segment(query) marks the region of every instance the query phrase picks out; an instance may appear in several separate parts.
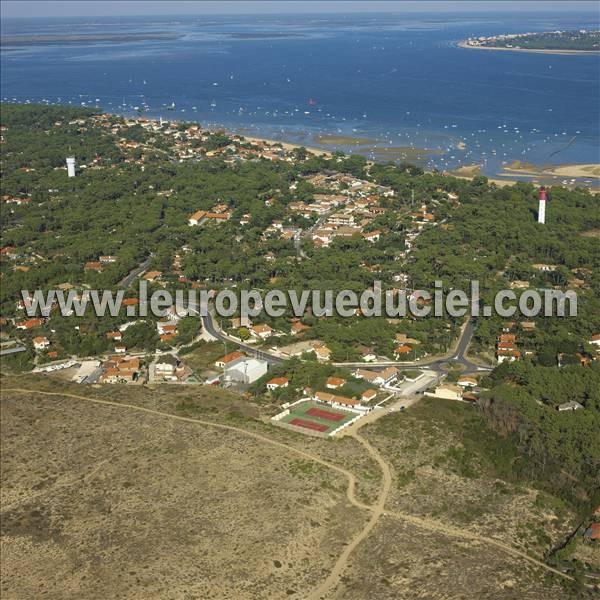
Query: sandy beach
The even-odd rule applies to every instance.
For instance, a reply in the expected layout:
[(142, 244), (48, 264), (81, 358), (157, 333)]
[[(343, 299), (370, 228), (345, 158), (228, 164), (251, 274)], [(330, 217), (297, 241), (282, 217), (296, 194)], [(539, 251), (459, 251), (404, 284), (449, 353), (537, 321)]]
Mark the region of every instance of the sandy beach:
[[(563, 183), (564, 179), (571, 178), (600, 180), (600, 163), (550, 165), (544, 166), (515, 160), (504, 167), (501, 172), (491, 176), (481, 173), (481, 164), (469, 164), (461, 165), (447, 173), (460, 179), (471, 179), (480, 175), (485, 175), (489, 182), (501, 187), (513, 185), (521, 181), (531, 180), (533, 183), (566, 185), (573, 188), (573, 183)], [(406, 147), (389, 147), (363, 146), (359, 144), (361, 140), (373, 141), (369, 138), (354, 137), (331, 134), (321, 134), (313, 138), (315, 142), (322, 143), (326, 140), (344, 141), (344, 145), (349, 146), (358, 141), (360, 154), (366, 157), (370, 157), (370, 161), (386, 161), (403, 160), (417, 164), (429, 155), (442, 153), (434, 149)], [(303, 146), (308, 151), (318, 156), (333, 157), (333, 152), (317, 147), (297, 143), (285, 142), (254, 135), (246, 135), (243, 130), (227, 131), (231, 135), (241, 136), (250, 143), (257, 144), (265, 143), (270, 145), (277, 144), (289, 151)], [(583, 185), (594, 192), (598, 192), (599, 188), (589, 183), (578, 182), (577, 185)], [(330, 141), (331, 146), (335, 143)]]
[(271, 145), (277, 144), (287, 150), (292, 150), (303, 147), (310, 152), (317, 155), (324, 155), (328, 157), (332, 157), (332, 153), (321, 148), (311, 147), (305, 145), (279, 141), (280, 140), (269, 139), (262, 137), (250, 136), (243, 133), (233, 131), (232, 134), (239, 135), (251, 143), (256, 144), (265, 143)]
[(374, 145), (378, 140), (374, 138), (346, 136), (345, 135), (327, 134), (319, 134), (314, 137), (316, 143), (330, 145), (355, 145), (359, 146), (366, 145)]
[(576, 50), (544, 49), (512, 48), (492, 46), (476, 46), (467, 44), (465, 40), (458, 42), (457, 46), (466, 49), (499, 51), (537, 53), (540, 54), (567, 55), (600, 55), (600, 51)]
[(510, 174), (515, 174), (542, 177), (588, 178), (591, 179), (600, 179), (600, 164), (595, 163), (585, 164), (571, 164), (543, 166), (519, 161), (515, 161), (504, 167), (503, 172)]

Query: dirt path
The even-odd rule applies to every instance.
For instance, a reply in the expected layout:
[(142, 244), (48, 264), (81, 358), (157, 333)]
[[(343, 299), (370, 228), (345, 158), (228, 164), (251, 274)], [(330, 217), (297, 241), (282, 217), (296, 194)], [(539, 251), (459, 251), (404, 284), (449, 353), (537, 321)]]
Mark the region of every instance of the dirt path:
[(346, 567), (350, 556), (362, 541), (368, 536), (384, 513), (385, 505), (388, 498), (392, 480), (391, 470), (388, 464), (374, 447), (364, 438), (356, 433), (349, 435), (354, 438), (363, 445), (371, 457), (378, 463), (383, 475), (383, 479), (381, 489), (377, 501), (373, 507), (370, 519), (362, 530), (358, 532), (352, 540), (347, 544), (337, 560), (333, 568), (323, 583), (317, 588), (306, 596), (306, 600), (318, 600), (330, 597), (330, 593), (339, 583)]
[(282, 443), (260, 434), (237, 427), (190, 417), (186, 417), (126, 403), (117, 402), (63, 392), (52, 392), (19, 388), (4, 388), (1, 393), (11, 392), (37, 394), (48, 396), (64, 397), (98, 404), (134, 410), (141, 412), (180, 421), (199, 424), (218, 429), (236, 432), (259, 441), (287, 450), (335, 471), (345, 476), (348, 481), (347, 491), (346, 495), (349, 502), (360, 509), (372, 510), (371, 506), (365, 504), (356, 498), (356, 478), (353, 473), (339, 466), (329, 462), (313, 454)]
[(401, 512), (395, 511), (384, 511), (385, 515), (399, 519), (425, 529), (451, 537), (457, 537), (496, 547), (508, 554), (524, 559), (533, 564), (569, 580), (574, 580), (574, 578), (554, 568), (543, 562), (532, 557), (524, 552), (493, 538), (481, 536), (464, 529), (460, 529), (451, 525), (447, 525), (438, 521)]
[(367, 523), (350, 541), (344, 548), (326, 579), (314, 590), (305, 596), (306, 600), (319, 600), (330, 597), (330, 593), (339, 583), (352, 553), (371, 532), (383, 515), (400, 519), (412, 524), (444, 535), (466, 539), (493, 546), (509, 554), (521, 558), (546, 570), (572, 581), (572, 577), (502, 542), (441, 523), (437, 521), (401, 512), (384, 510), (392, 484), (392, 473), (390, 467), (375, 447), (366, 439), (354, 431), (347, 435), (358, 441), (379, 466), (382, 473), (382, 484), (376, 503), (370, 506), (359, 501), (355, 496), (356, 476), (349, 471), (308, 452), (287, 445), (260, 434), (237, 427), (194, 418), (181, 416), (131, 404), (117, 402), (62, 392), (53, 392), (34, 390), (23, 388), (6, 388), (1, 392), (26, 393), (60, 397), (138, 411), (153, 415), (184, 422), (194, 423), (222, 430), (232, 431), (293, 453), (324, 466), (345, 476), (348, 482), (346, 497), (351, 504), (361, 509), (368, 510), (371, 514)]

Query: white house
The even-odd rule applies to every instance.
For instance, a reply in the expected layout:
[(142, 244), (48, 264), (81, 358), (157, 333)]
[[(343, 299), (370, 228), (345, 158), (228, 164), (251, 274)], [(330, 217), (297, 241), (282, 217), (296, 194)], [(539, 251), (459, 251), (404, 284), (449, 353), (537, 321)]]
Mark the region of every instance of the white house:
[(44, 336), (38, 336), (33, 338), (33, 343), (34, 349), (39, 350), (43, 350), (50, 346), (50, 341)]
[(519, 359), (521, 355), (520, 351), (516, 350), (497, 350), (497, 360), (498, 364), (502, 364), (504, 362), (513, 362)]
[(387, 368), (379, 372), (363, 369), (358, 369), (354, 372), (354, 376), (359, 379), (362, 379), (374, 385), (378, 386), (389, 385), (398, 379), (399, 373), (398, 369), (394, 367), (387, 367)]
[(267, 382), (266, 386), (269, 391), (272, 391), (281, 388), (287, 388), (289, 384), (289, 380), (284, 377), (276, 377)]
[(236, 363), (246, 357), (242, 352), (238, 351), (234, 351), (220, 358), (215, 362), (215, 366), (219, 368), (226, 368), (232, 366)]
[(250, 332), (253, 337), (260, 339), (266, 339), (270, 337), (273, 333), (273, 331), (271, 327), (265, 324), (257, 324), (259, 325), (254, 325), (250, 328)]
[(379, 373), (384, 381), (384, 385), (388, 385), (392, 383), (398, 379), (399, 373), (398, 369), (394, 367), (388, 367)]
[(376, 354), (372, 351), (367, 349), (361, 352), (363, 362), (372, 362), (376, 360), (377, 358)]
[(157, 377), (161, 377), (165, 379), (176, 379), (175, 372), (177, 367), (179, 363), (178, 359), (174, 355), (170, 354), (165, 354), (160, 356), (156, 359), (155, 368), (155, 373)]
[(358, 379), (362, 379), (368, 382), (373, 385), (380, 386), (384, 384), (385, 380), (379, 372), (372, 371), (364, 369), (357, 369), (353, 375)]
[(329, 404), (334, 407), (351, 408), (353, 409), (364, 410), (359, 401), (349, 398), (332, 394), (327, 392), (317, 391), (313, 397), (315, 401)]
[(330, 360), (331, 355), (331, 351), (326, 345), (320, 345), (322, 346), (317, 346), (313, 349), (318, 361), (326, 362), (326, 361)]
[(425, 392), (426, 396), (443, 399), (454, 400), (461, 400), (462, 398), (463, 392), (462, 388), (456, 385), (450, 384), (443, 384), (436, 387), (434, 392)]
[(374, 231), (362, 234), (362, 235), (365, 240), (372, 243), (379, 241), (381, 234), (380, 230), (376, 230)]
[(365, 402), (369, 402), (375, 399), (377, 395), (377, 394), (376, 390), (372, 389), (367, 389), (369, 390), (364, 391), (361, 396), (361, 401)]
[(457, 384), (463, 388), (466, 388), (475, 387), (478, 383), (477, 379), (471, 376), (465, 375), (464, 376), (460, 376), (457, 381)]
[(198, 211), (197, 211), (189, 217), (188, 222), (189, 226), (196, 226), (200, 224), (201, 222), (205, 220), (206, 212), (207, 211), (200, 210)]
[(345, 379), (337, 377), (328, 377), (326, 381), (326, 388), (329, 389), (337, 389), (345, 385), (346, 381)]

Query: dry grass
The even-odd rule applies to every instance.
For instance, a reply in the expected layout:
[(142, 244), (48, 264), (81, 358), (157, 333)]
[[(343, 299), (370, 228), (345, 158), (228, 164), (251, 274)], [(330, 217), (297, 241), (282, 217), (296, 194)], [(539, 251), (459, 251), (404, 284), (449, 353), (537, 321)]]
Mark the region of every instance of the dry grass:
[[(79, 386), (44, 377), (2, 377), (2, 590), (4, 598), (302, 598), (324, 580), (342, 550), (365, 523), (369, 513), (347, 502), (345, 476), (294, 452), (305, 452), (355, 473), (359, 500), (374, 503), (381, 483), (381, 470), (356, 439), (321, 440), (273, 427), (266, 420), (265, 407), (218, 389), (195, 386), (128, 387), (124, 386)], [(392, 466), (394, 483), (386, 509), (422, 516), (498, 539), (537, 555), (568, 526), (569, 518), (548, 499), (541, 503), (534, 492), (497, 480), (478, 457), (462, 453), (456, 415), (424, 400), (405, 413), (388, 416), (361, 431)], [(566, 592), (537, 567), (492, 547), (385, 515), (352, 555), (346, 572), (330, 598), (559, 598)], [(6, 392), (8, 388), (26, 388), (88, 396), (166, 413), (163, 417), (124, 406), (103, 405), (68, 397)], [(241, 433), (174, 419), (168, 415), (179, 415), (242, 428)], [(245, 431), (288, 445), (289, 451), (248, 436)]]
[(2, 399), (3, 484), (2, 497), (2, 598), (166, 598), (296, 598), (314, 585), (315, 572), (332, 565), (343, 544), (361, 524), (365, 514), (346, 502), (344, 477), (326, 469), (298, 466), (298, 459), (243, 435), (114, 407), (32, 394), (6, 394)]

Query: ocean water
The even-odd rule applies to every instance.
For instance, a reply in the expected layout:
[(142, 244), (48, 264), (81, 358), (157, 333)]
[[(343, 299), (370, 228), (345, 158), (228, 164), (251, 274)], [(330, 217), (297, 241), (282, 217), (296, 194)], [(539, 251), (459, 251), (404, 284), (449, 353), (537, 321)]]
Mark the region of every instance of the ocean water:
[(123, 42), (1, 45), (1, 96), (4, 101), (59, 103), (100, 107), (109, 112), (131, 115), (143, 111), (149, 116), (198, 121), (208, 126), (224, 126), (244, 133), (317, 146), (325, 135), (367, 138), (361, 147), (339, 139), (339, 149), (366, 153), (391, 147), (394, 158), (413, 147), (425, 166), (446, 169), (462, 164), (481, 164), (484, 174), (495, 175), (513, 159), (540, 164), (600, 162), (600, 57), (483, 51), (459, 48), (456, 42), (467, 37), (508, 32), (598, 28), (598, 14), (493, 14), (414, 14), (302, 15), (56, 19), (7, 19), (2, 22), (2, 36), (165, 32), (179, 35), (176, 39)]

